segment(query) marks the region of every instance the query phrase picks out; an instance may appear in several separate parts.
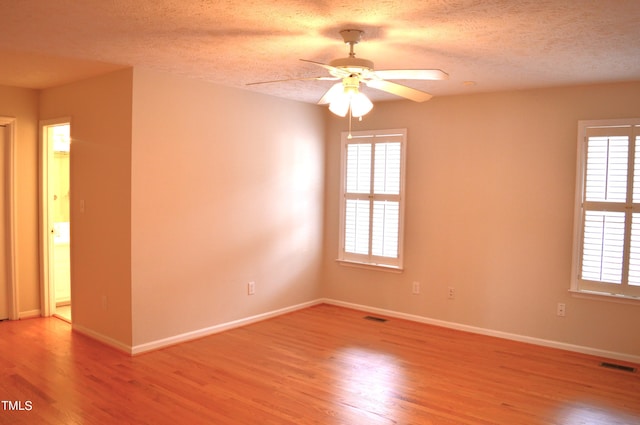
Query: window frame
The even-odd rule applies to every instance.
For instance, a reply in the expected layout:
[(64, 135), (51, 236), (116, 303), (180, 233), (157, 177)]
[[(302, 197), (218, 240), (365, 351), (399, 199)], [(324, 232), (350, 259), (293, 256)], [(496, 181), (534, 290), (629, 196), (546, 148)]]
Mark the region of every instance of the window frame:
[[(402, 272), (403, 268), (404, 224), (406, 167), (407, 129), (388, 129), (386, 130), (372, 130), (345, 132), (341, 132), (341, 160), (340, 183), (340, 208), (339, 231), (339, 251), (337, 261), (345, 265), (395, 272)], [(371, 158), (372, 170), (370, 178), (372, 183), (369, 194), (363, 196), (369, 199), (370, 205), (369, 216), (371, 221), (373, 213), (373, 202), (392, 199), (398, 201), (398, 242), (396, 258), (346, 252), (345, 247), (346, 225), (346, 204), (351, 195), (347, 191), (347, 149), (350, 144), (361, 143), (368, 143), (372, 143), (372, 154)], [(395, 195), (374, 193), (373, 182), (375, 178), (373, 168), (375, 153), (375, 144), (388, 142), (390, 137), (399, 138), (401, 143), (400, 162), (400, 172), (399, 193)], [(373, 229), (370, 225), (369, 230), (369, 240), (371, 240)], [(369, 249), (370, 253), (372, 249), (371, 243)]]
[[(631, 215), (640, 213), (640, 202), (633, 202), (633, 192), (634, 176), (640, 176), (640, 162), (635, 164), (637, 157), (635, 150), (640, 148), (640, 117), (629, 119), (583, 120), (578, 122), (577, 156), (574, 216), (572, 267), (570, 291), (574, 296), (636, 304), (640, 304), (640, 286), (629, 284), (627, 280), (629, 267), (629, 255), (631, 232)], [(582, 272), (585, 219), (587, 211), (594, 212), (608, 212), (621, 211), (625, 213), (625, 224), (622, 260), (622, 270), (621, 283), (610, 283), (601, 281), (582, 279)], [(596, 201), (587, 201), (586, 194), (588, 137), (617, 136), (623, 128), (628, 128), (629, 139), (628, 143), (626, 200), (622, 202)]]

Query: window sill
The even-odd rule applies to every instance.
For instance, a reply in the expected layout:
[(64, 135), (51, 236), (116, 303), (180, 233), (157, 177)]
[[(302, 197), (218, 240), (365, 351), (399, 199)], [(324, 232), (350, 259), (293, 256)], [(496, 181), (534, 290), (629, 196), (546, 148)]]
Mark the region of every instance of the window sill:
[(601, 292), (578, 290), (571, 289), (569, 291), (572, 297), (579, 298), (610, 302), (627, 304), (640, 305), (640, 298), (636, 297), (610, 294)]
[(395, 266), (378, 264), (364, 263), (352, 261), (337, 259), (336, 261), (342, 266), (365, 269), (381, 271), (395, 273), (402, 273), (403, 269)]

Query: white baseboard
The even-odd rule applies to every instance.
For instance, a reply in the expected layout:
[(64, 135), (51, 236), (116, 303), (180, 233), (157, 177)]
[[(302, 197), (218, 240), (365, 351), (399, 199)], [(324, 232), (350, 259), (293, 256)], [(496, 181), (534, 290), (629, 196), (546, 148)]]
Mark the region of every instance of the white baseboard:
[[(74, 330), (104, 343), (128, 354), (135, 355), (200, 338), (268, 319), (323, 303), (406, 320), (489, 336), (527, 343), (606, 358), (640, 364), (640, 356), (604, 350), (516, 334), (488, 329), (430, 318), (406, 313), (326, 298), (322, 298), (292, 306), (200, 329), (138, 345), (130, 346), (123, 343), (78, 325), (73, 325)], [(37, 312), (36, 317), (40, 314), (39, 310), (32, 312), (23, 312), (20, 316)]]
[(72, 322), (72, 329), (77, 332), (91, 338), (99, 341), (105, 344), (125, 353), (130, 354), (131, 352), (131, 348), (130, 346), (119, 341), (87, 328), (76, 324)]
[(18, 313), (18, 319), (27, 319), (39, 317), (41, 316), (41, 310), (39, 309), (35, 309), (37, 310), (23, 311)]
[(531, 337), (499, 331), (451, 322), (434, 319), (426, 317), (352, 303), (331, 299), (322, 299), (321, 302), (324, 303), (382, 315), (427, 324), (473, 333), (490, 336), (548, 347), (602, 357), (640, 364), (640, 356), (604, 350), (549, 340)]
[(300, 304), (241, 319), (216, 325), (201, 329), (146, 343), (133, 346), (130, 350), (130, 355), (135, 355), (173, 345), (191, 340), (200, 338), (228, 330), (271, 318), (288, 313), (310, 307), (322, 303), (321, 299)]

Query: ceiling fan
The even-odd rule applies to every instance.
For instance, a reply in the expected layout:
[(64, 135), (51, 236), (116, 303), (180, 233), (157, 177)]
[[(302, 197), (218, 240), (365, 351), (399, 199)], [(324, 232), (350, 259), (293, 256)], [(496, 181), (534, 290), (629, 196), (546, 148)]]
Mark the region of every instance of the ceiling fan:
[(349, 111), (353, 117), (361, 117), (370, 111), (373, 105), (367, 97), (359, 91), (360, 83), (364, 83), (366, 86), (418, 102), (428, 101), (432, 96), (431, 94), (400, 84), (388, 80), (443, 80), (448, 78), (448, 74), (438, 69), (414, 69), (380, 70), (374, 71), (374, 65), (372, 61), (356, 57), (354, 47), (362, 38), (363, 31), (356, 29), (345, 29), (340, 32), (344, 42), (350, 46), (349, 57), (332, 60), (329, 64), (304, 59), (300, 60), (317, 65), (327, 70), (330, 75), (317, 77), (288, 79), (249, 83), (249, 85), (298, 80), (342, 80), (335, 84), (323, 95), (317, 104), (330, 104), (329, 109), (334, 113), (340, 116), (345, 116)]

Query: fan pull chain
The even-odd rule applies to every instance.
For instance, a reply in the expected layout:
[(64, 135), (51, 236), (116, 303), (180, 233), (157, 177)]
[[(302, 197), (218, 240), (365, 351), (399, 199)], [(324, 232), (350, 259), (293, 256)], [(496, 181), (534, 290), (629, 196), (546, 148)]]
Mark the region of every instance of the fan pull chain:
[[(347, 139), (352, 139), (351, 129), (352, 127), (352, 112), (350, 108), (349, 111), (349, 130), (348, 134)], [(363, 117), (361, 115), (359, 118), (359, 121), (362, 121)]]

